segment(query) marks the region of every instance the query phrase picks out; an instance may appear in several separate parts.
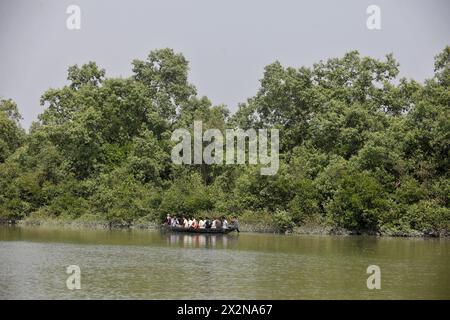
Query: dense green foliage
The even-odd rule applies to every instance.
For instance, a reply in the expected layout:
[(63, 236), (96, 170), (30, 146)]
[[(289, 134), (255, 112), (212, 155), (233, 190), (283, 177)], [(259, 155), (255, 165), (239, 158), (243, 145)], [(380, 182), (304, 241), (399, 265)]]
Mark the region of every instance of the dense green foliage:
[[(197, 96), (195, 87), (188, 82), (188, 63), (182, 55), (166, 49), (151, 52), (147, 60), (133, 60), (133, 75), (129, 78), (105, 78), (105, 72), (92, 62), (82, 66), (71, 66), (68, 71), (69, 84), (63, 88), (47, 90), (40, 100), (45, 109), (27, 134), (18, 126), (19, 115), (15, 104), (9, 100), (0, 101), (0, 218), (21, 219), (27, 217), (51, 217), (65, 219), (96, 219), (121, 224), (159, 220), (167, 213), (195, 215), (240, 214), (269, 217), (282, 229), (310, 222), (356, 230), (450, 230), (450, 155), (450, 46), (435, 58), (435, 77), (421, 84), (412, 80), (398, 79), (398, 64), (390, 54), (382, 61), (349, 52), (343, 57), (317, 63), (311, 68), (285, 68), (278, 61), (267, 66), (258, 92), (231, 115), (225, 106), (213, 106), (207, 98)], [(256, 165), (174, 165), (170, 159), (172, 131), (177, 128), (192, 128), (194, 120), (203, 120), (203, 128), (280, 128), (280, 170), (273, 176), (262, 176)]]

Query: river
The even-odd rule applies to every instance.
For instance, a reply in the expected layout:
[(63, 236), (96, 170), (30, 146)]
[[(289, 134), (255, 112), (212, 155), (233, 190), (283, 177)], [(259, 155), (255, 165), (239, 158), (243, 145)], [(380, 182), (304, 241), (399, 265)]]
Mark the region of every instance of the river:
[[(364, 236), (307, 236), (246, 233), (223, 235), (184, 235), (145, 230), (74, 230), (0, 226), (0, 299), (450, 299), (450, 239), (392, 238)], [(80, 267), (81, 290), (69, 290), (65, 282), (69, 276), (65, 271), (70, 264)], [(369, 265), (377, 265), (380, 269), (381, 289), (367, 289), (367, 278), (371, 275), (366, 272)]]

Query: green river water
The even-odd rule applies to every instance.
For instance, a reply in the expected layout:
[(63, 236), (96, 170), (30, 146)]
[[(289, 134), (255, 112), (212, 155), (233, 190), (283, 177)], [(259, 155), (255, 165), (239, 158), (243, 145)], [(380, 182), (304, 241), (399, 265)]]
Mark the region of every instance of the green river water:
[[(245, 233), (224, 235), (187, 235), (144, 230), (74, 230), (0, 226), (0, 299), (450, 299), (450, 239), (386, 238), (358, 236), (305, 236)], [(366, 282), (369, 276), (366, 272), (368, 265), (378, 265), (381, 271), (381, 289), (368, 290)], [(66, 268), (70, 265), (79, 265), (81, 290), (69, 290), (66, 285), (67, 275)]]

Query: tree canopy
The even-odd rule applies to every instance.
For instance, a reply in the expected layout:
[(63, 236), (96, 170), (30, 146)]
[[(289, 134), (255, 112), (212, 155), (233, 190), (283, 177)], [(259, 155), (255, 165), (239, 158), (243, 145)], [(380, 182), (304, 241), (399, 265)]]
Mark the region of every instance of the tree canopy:
[[(354, 50), (341, 57), (319, 62), (308, 68), (285, 67), (278, 61), (266, 66), (259, 90), (232, 114), (224, 105), (213, 105), (208, 98), (198, 96), (195, 87), (188, 81), (189, 63), (182, 54), (166, 49), (152, 51), (145, 60), (133, 60), (130, 78), (111, 78), (94, 62), (68, 68), (68, 86), (47, 90), (40, 99), (45, 109), (27, 133), (20, 128), (18, 108), (12, 100), (0, 100), (0, 216), (5, 219), (36, 217), (67, 219), (96, 219), (127, 225), (141, 221), (160, 221), (165, 214), (205, 216), (229, 214), (269, 217), (283, 229), (310, 222), (355, 230), (402, 231), (450, 230), (450, 150), (450, 47), (446, 47), (435, 59), (435, 75), (423, 83), (398, 77), (399, 65), (391, 54), (380, 60), (362, 56)], [(275, 176), (261, 176), (256, 165), (174, 165), (169, 157), (172, 148), (171, 133), (177, 128), (192, 128), (194, 120), (202, 120), (204, 129), (215, 128), (223, 131), (227, 128), (280, 128), (280, 169)]]

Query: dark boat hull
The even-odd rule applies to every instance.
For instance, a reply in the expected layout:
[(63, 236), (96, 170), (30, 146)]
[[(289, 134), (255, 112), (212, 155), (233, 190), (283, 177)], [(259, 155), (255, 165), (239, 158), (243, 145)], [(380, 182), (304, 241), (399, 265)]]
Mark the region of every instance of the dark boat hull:
[(174, 227), (165, 225), (164, 228), (165, 229), (172, 232), (189, 233), (210, 234), (227, 234), (231, 232), (236, 230), (235, 228), (219, 229), (214, 229), (210, 228), (210, 229), (203, 228), (193, 229), (194, 228)]

